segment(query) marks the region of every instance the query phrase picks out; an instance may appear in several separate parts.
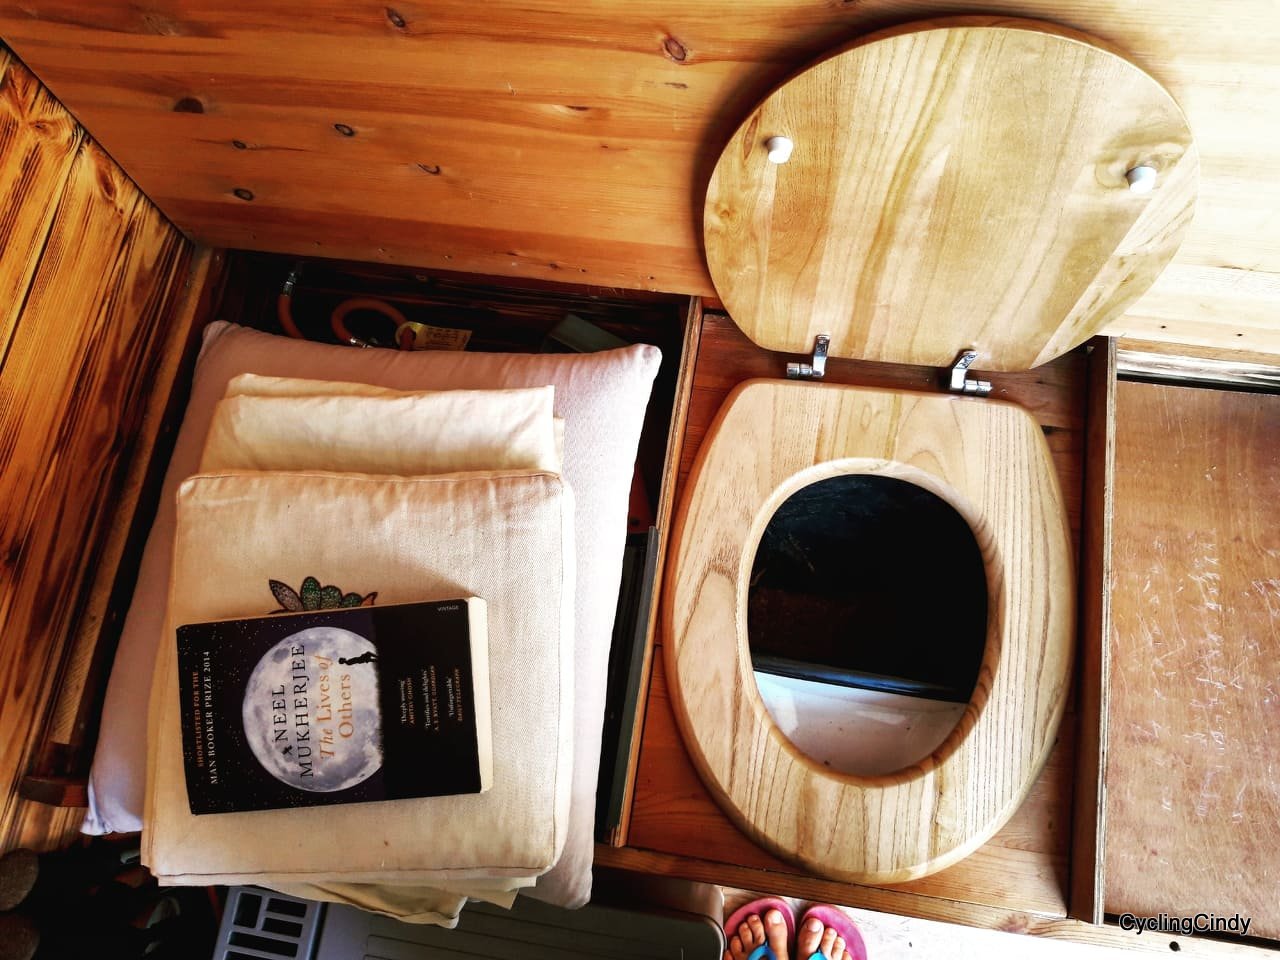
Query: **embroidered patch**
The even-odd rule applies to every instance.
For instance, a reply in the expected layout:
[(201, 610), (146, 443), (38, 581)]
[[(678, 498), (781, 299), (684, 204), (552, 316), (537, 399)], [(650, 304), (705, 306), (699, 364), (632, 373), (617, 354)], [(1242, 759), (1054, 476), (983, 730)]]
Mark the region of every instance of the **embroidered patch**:
[(345, 593), (338, 587), (331, 585), (322, 586), (317, 578), (308, 575), (302, 582), (300, 590), (296, 591), (284, 582), (270, 579), (269, 587), (280, 607), (270, 613), (308, 611), (373, 605), (378, 593), (374, 592), (364, 595), (354, 592)]

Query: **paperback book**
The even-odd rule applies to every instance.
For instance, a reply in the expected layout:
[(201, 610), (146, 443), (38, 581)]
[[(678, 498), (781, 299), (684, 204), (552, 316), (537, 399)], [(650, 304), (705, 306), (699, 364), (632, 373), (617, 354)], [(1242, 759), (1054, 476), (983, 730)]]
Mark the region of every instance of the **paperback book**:
[(486, 606), (481, 598), (320, 610), (184, 625), (177, 629), (180, 707), (188, 798), (193, 815), (485, 792), (490, 786), (492, 771)]

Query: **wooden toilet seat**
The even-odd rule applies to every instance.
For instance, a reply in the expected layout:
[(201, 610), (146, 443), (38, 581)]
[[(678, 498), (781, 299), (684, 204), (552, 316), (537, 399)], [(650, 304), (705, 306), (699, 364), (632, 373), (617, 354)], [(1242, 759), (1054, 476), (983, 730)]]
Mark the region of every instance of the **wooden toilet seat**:
[[(1000, 827), (1025, 798), (1052, 745), (1065, 702), (1071, 664), (1074, 604), (1071, 553), (1057, 478), (1041, 431), (1034, 419), (1013, 404), (954, 397), (782, 381), (749, 381), (731, 395), (703, 447), (677, 531), (665, 629), (675, 651), (668, 658), (673, 703), (687, 746), (704, 780), (734, 821), (761, 845), (820, 874), (862, 882), (900, 882), (935, 871), (967, 855)], [(747, 594), (756, 544), (777, 507), (800, 488), (827, 477), (850, 473), (892, 476), (918, 484), (948, 501), (970, 525), (984, 558), (989, 594), (986, 651), (975, 692), (959, 726), (934, 754), (905, 770), (881, 778), (836, 774), (798, 752), (769, 715), (755, 683), (747, 641)], [(930, 585), (919, 584), (924, 601)]]
[[(968, 854), (1004, 824), (1029, 791), (1053, 744), (1069, 681), (1075, 600), (1065, 513), (1043, 435), (1032, 415), (996, 400), (779, 381), (751, 381), (732, 393), (704, 441), (677, 515), (662, 614), (673, 708), (692, 759), (713, 796), (744, 831), (768, 849), (821, 875), (859, 882), (901, 882), (938, 870)], [(747, 117), (722, 152), (707, 189), (703, 221), (708, 268), (726, 310), (752, 340), (769, 350), (808, 354), (820, 341), (834, 357), (945, 367), (967, 353), (982, 370), (1028, 370), (1082, 344), (1137, 299), (1172, 258), (1190, 220), (1198, 176), (1197, 152), (1184, 116), (1166, 90), (1133, 63), (1078, 33), (1048, 24), (987, 17), (908, 24), (853, 42), (782, 84)], [(985, 561), (988, 619), (985, 655), (973, 696), (956, 730), (926, 759), (884, 777), (837, 774), (801, 754), (773, 722), (756, 687), (747, 642), (747, 594), (754, 555), (767, 522), (785, 498), (818, 479), (852, 473), (889, 475), (918, 484), (948, 501), (970, 525)]]

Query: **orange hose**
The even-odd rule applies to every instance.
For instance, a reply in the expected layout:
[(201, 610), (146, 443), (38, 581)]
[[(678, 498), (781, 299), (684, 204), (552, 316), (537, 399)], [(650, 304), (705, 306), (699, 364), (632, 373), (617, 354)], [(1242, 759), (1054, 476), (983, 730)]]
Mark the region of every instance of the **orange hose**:
[[(398, 331), (407, 320), (398, 309), (383, 301), (370, 298), (353, 298), (342, 302), (332, 313), (330, 322), (334, 333), (340, 341), (357, 345), (367, 345), (352, 335), (345, 323), (347, 315), (357, 310), (367, 310), (381, 314), (393, 321)], [(403, 338), (398, 345), (405, 350)]]
[(282, 328), (288, 336), (298, 339), (306, 339), (292, 319), (291, 294), (282, 292), (277, 297), (277, 318)]
[[(385, 301), (369, 298), (353, 298), (342, 302), (334, 310), (330, 319), (331, 328), (340, 341), (359, 346), (371, 345), (354, 336), (344, 323), (348, 314), (357, 310), (368, 310), (385, 316), (396, 325), (396, 345), (402, 350), (413, 350), (415, 343), (414, 332), (406, 327), (406, 319), (400, 311)], [(284, 332), (294, 339), (306, 339), (292, 317), (292, 293), (300, 271), (300, 264), (289, 275), (277, 299), (277, 319)]]

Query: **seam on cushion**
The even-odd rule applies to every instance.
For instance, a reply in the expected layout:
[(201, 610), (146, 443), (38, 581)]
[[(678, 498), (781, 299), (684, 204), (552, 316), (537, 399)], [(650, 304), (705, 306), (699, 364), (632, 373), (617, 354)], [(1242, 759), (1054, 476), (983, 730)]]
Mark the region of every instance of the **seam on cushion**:
[[(566, 485), (561, 479), (559, 502), (561, 518), (558, 527), (558, 542), (560, 561), (560, 574), (559, 578), (560, 590), (559, 631), (561, 645), (565, 642), (564, 618), (565, 612), (565, 577), (567, 564), (565, 560), (566, 498), (565, 493)], [(560, 786), (561, 768), (563, 764), (562, 749), (562, 731), (557, 730), (557, 760), (553, 782), (553, 803), (557, 807)], [(564, 671), (561, 665), (558, 685), (557, 717), (564, 723)], [(572, 654), (570, 658), (571, 666), (576, 663), (576, 654), (577, 624), (575, 616), (570, 639)], [(559, 838), (557, 827), (557, 816), (552, 815), (551, 850), (556, 852)], [(548, 869), (553, 869), (563, 855), (563, 848)], [(566, 809), (565, 817), (567, 830), (570, 812)], [(560, 651), (561, 663), (563, 665), (564, 651)], [(570, 716), (569, 720), (572, 730), (574, 717)], [(576, 743), (576, 729), (573, 729), (574, 737)], [(576, 561), (576, 540), (574, 562)], [(570, 601), (576, 601), (576, 597)]]
[(441, 474), (404, 475), (308, 470), (289, 471), (223, 470), (193, 474), (180, 483), (179, 492), (193, 480), (208, 479), (232, 479), (245, 477), (262, 478), (274, 477), (333, 479), (422, 484), (469, 482), (482, 479), (496, 481), (542, 477), (563, 481), (562, 475), (551, 470), (514, 468), (509, 470), (454, 471)]

